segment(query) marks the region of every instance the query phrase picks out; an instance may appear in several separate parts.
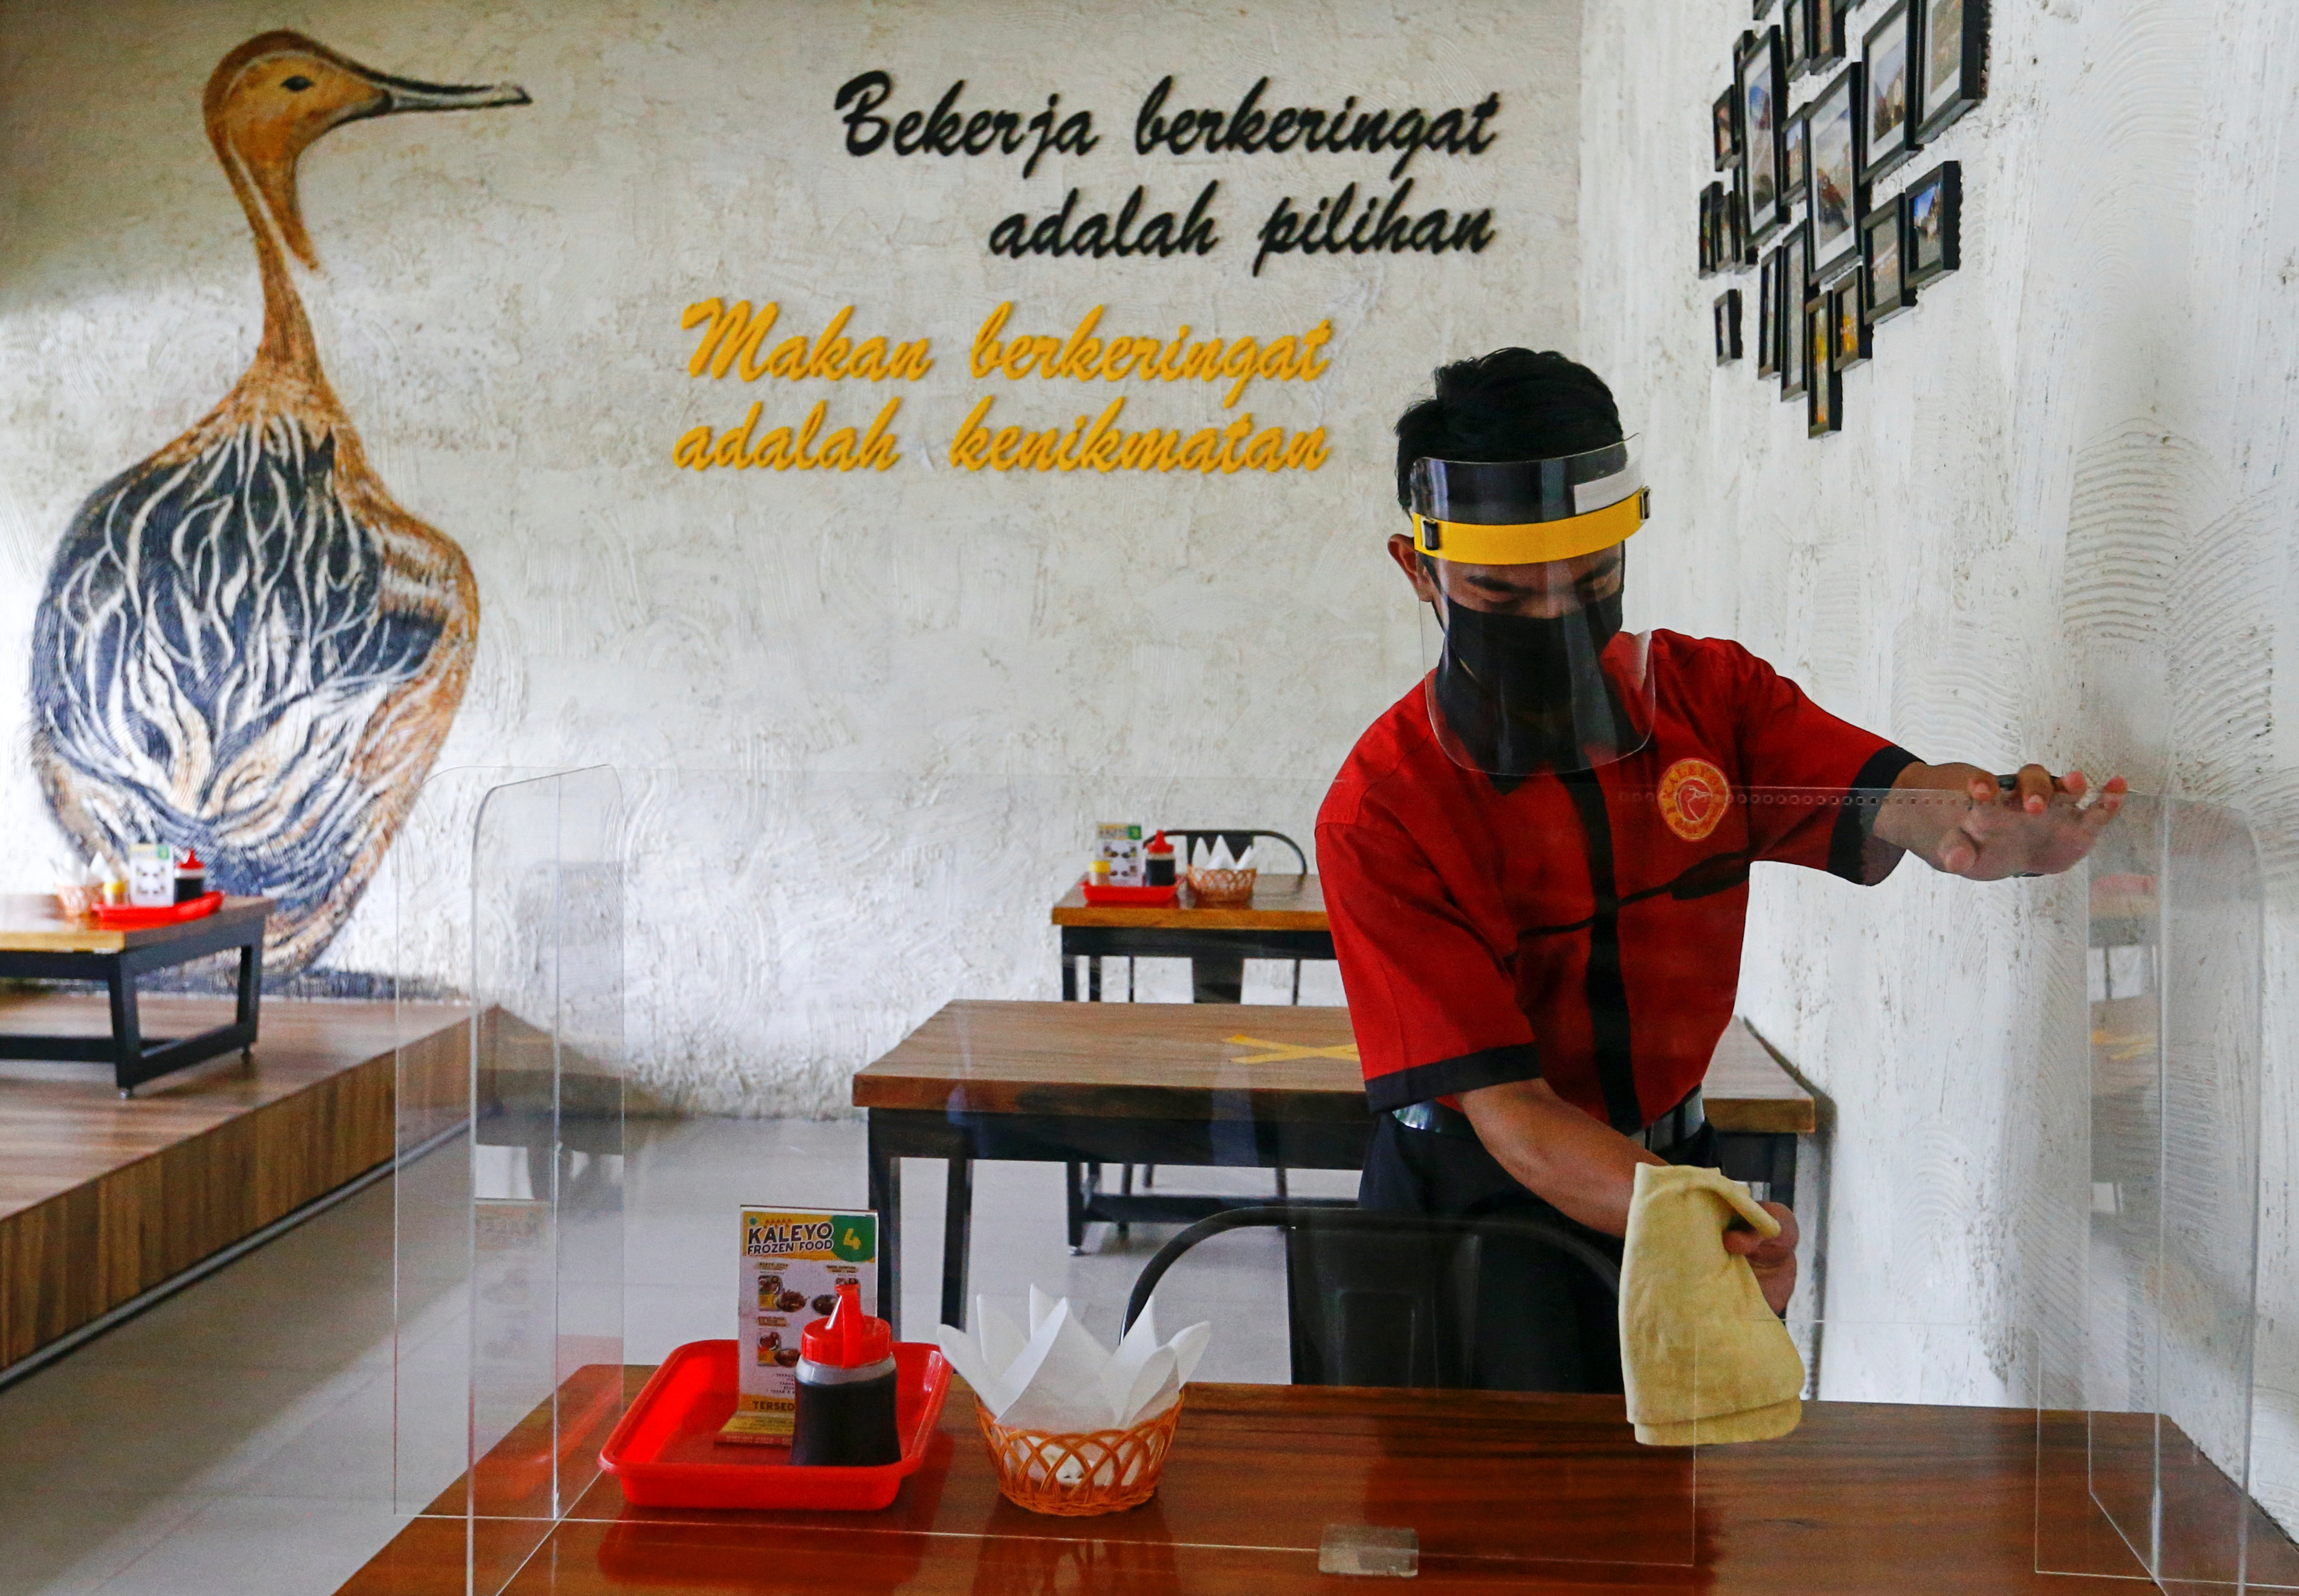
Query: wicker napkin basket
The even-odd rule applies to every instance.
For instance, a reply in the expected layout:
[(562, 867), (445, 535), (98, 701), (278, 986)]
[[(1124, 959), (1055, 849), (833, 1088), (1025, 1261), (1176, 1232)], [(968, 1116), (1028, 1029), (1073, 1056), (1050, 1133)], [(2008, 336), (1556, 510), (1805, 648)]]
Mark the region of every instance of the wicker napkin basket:
[(1243, 907), (1250, 904), (1257, 873), (1257, 869), (1215, 869), (1191, 867), (1186, 874), (1198, 907)]
[(1172, 1442), (1182, 1403), (1178, 1393), (1174, 1403), (1128, 1429), (1077, 1434), (1055, 1434), (1000, 1426), (977, 1400), (976, 1420), (988, 1449), (1001, 1494), (1019, 1507), (1041, 1514), (1079, 1517), (1113, 1513), (1141, 1505), (1154, 1495)]

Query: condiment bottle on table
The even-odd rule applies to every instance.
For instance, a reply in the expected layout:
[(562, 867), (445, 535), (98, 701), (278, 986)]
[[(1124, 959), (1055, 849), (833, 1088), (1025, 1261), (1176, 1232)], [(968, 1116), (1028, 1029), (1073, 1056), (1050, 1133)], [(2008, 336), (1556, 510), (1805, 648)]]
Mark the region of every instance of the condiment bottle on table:
[(1176, 861), (1174, 849), (1161, 829), (1157, 832), (1144, 851), (1145, 883), (1150, 887), (1170, 887), (1176, 884)]
[(896, 1419), (897, 1374), (890, 1325), (863, 1311), (858, 1285), (842, 1281), (833, 1314), (806, 1326), (801, 1334), (801, 1359), (796, 1367), (796, 1407), (791, 1462), (798, 1466), (871, 1467), (898, 1462), (902, 1455)]

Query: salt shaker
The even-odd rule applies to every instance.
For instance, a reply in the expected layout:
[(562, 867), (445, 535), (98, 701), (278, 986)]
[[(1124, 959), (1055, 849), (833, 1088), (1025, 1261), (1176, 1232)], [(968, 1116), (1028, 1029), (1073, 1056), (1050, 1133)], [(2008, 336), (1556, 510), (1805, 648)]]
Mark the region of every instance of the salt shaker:
[(901, 1450), (896, 1418), (897, 1373), (889, 1324), (863, 1311), (858, 1284), (840, 1282), (834, 1313), (805, 1326), (801, 1334), (801, 1359), (796, 1367), (796, 1408), (791, 1460), (796, 1466), (873, 1467), (900, 1461)]

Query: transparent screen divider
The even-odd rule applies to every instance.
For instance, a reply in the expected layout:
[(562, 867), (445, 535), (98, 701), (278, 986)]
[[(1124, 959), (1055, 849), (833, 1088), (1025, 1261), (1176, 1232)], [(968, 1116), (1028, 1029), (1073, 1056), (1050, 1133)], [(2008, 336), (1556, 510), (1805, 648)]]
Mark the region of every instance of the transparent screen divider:
[[(463, 1535), (473, 1592), (497, 1591), (557, 1522), (623, 1515), (597, 1456), (635, 1376), (679, 1340), (732, 1334), (735, 1212), (744, 1201), (804, 1202), (766, 1168), (741, 1189), (680, 1190), (676, 1235), (660, 1248), (627, 1211), (627, 1126), (743, 1112), (761, 1090), (796, 1117), (846, 1111), (851, 1076), (954, 999), (1050, 999), (1062, 993), (1061, 940), (1048, 910), (1077, 880), (1099, 820), (1283, 831), (1315, 858), (1321, 782), (604, 769), (444, 771), (426, 787), (389, 864), (401, 927), (398, 1505)], [(2038, 1056), (2000, 1064), (2035, 1070), (2081, 1148), (2051, 1150), (2046, 1198), (2015, 1215), (2024, 1258), (2065, 1259), (1988, 1324), (1894, 1325), (1836, 1316), (1793, 1325), (1816, 1401), (1901, 1408), (1912, 1445), (1965, 1409), (1987, 1408), (1991, 1446), (2014, 1436), (2038, 1569), (2225, 1588), (2284, 1586), (2261, 1550), (2288, 1548), (2248, 1501), (2258, 1213), (2262, 891), (2250, 834), (2225, 810), (2133, 796), (2085, 867), (2088, 915), (2025, 922), (2051, 943), (2035, 965), (2055, 983)], [(1609, 1478), (1641, 1478), (1635, 1514), (1593, 1500), (1569, 1542), (1461, 1553), (1549, 1563), (1696, 1564), (1733, 1466), (1700, 1450), (1649, 1449), (1613, 1459)], [(1718, 795), (1714, 814), (1681, 792), (1655, 794), (1681, 839), (1726, 838), (1735, 869), (1676, 883), (1676, 897), (1709, 906), (1746, 887), (1749, 859), (1784, 859), (1855, 875), (1876, 860), (1839, 794), (1783, 790)], [(1240, 1026), (1208, 1068), (1206, 1161), (1259, 1164), (1287, 1135), (1251, 1083), (1255, 1060), (1355, 1051), (1278, 1045)], [(944, 1221), (938, 1168), (904, 1214), (907, 1337), (929, 1336)], [(1188, 1002), (1192, 976), (1105, 960), (1100, 995)], [(1861, 902), (1880, 966), (1902, 935), (1888, 885)], [(1267, 1334), (1268, 1301), (1213, 1307), (1216, 1337)], [(1247, 1003), (1290, 1001), (1267, 971), (1247, 972)], [(1339, 1001), (1330, 965), (1303, 985), (1303, 1002)], [(967, 1059), (949, 1094), (951, 1129), (967, 1118)], [(977, 1279), (972, 1289), (1017, 1298), (1033, 1281)], [(1317, 1273), (1316, 1251), (1294, 1247), (1289, 1267)], [(985, 1083), (1011, 1061), (982, 1058)]]

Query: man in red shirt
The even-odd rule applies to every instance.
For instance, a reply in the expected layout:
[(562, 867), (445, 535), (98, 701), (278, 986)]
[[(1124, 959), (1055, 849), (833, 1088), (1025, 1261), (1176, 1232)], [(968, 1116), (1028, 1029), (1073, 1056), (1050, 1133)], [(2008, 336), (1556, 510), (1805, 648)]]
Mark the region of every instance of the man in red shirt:
[[(1364, 1207), (1436, 1214), (1531, 1216), (1619, 1253), (1637, 1163), (1715, 1163), (1698, 1092), (1712, 1051), (1733, 1013), (1751, 863), (1786, 861), (1874, 885), (1911, 851), (1938, 869), (1979, 881), (2063, 870), (2081, 858), (2121, 802), (2119, 777), (2087, 803), (2087, 778), (2032, 765), (2002, 778), (1971, 764), (1934, 765), (1832, 716), (1736, 643), (1620, 630), (1626, 539), (1644, 523), (1647, 499), (1610, 391), (1594, 373), (1555, 353), (1507, 349), (1439, 370), (1434, 397), (1411, 406), (1398, 422), (1398, 493), (1414, 529), (1390, 538), (1390, 553), (1445, 633), (1439, 666), (1365, 732), (1337, 777), (1317, 819), (1319, 867), (1376, 1128), (1360, 1189)], [(1499, 1389), (1620, 1390), (1616, 1319), (1610, 1295), (1564, 1253), (1515, 1243), (1484, 1253), (1476, 1384)], [(1729, 1234), (1779, 1312), (1796, 1279), (1796, 1220), (1776, 1202), (1780, 1235)]]

